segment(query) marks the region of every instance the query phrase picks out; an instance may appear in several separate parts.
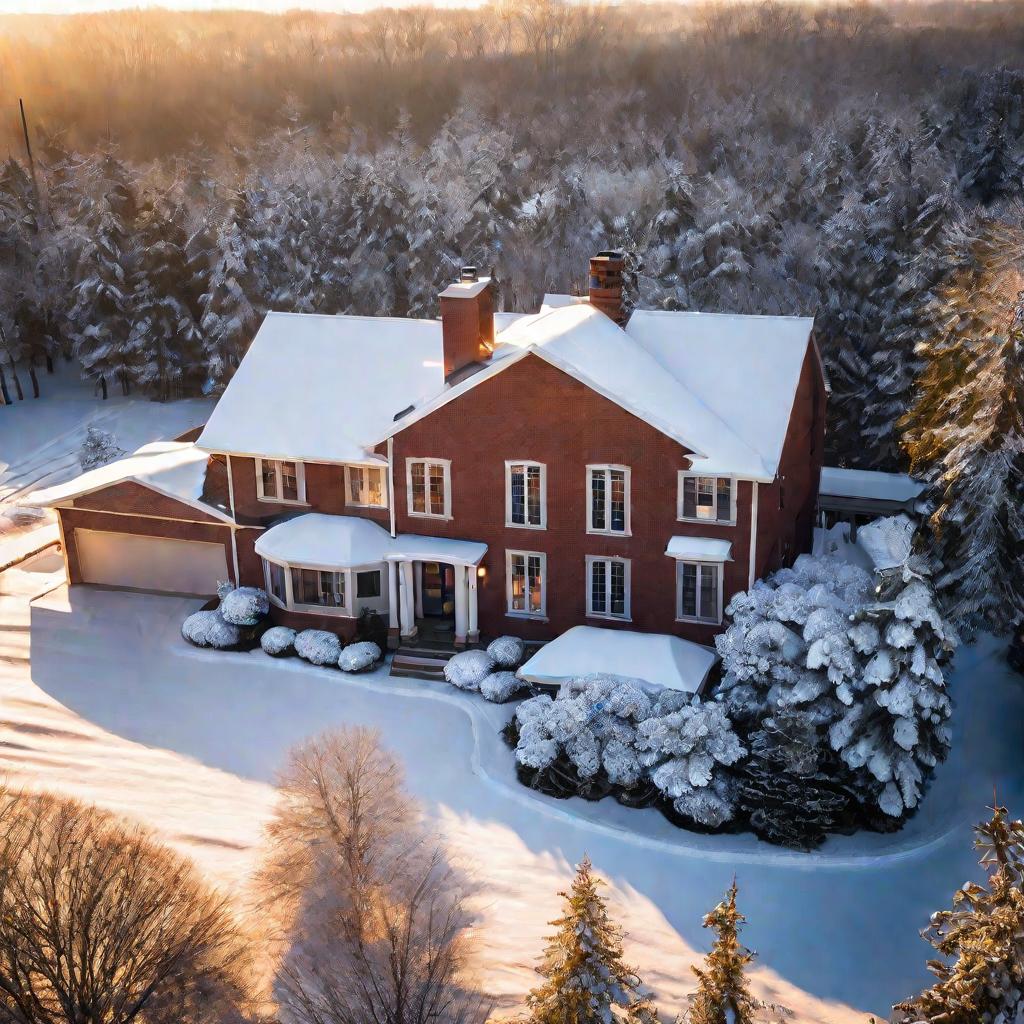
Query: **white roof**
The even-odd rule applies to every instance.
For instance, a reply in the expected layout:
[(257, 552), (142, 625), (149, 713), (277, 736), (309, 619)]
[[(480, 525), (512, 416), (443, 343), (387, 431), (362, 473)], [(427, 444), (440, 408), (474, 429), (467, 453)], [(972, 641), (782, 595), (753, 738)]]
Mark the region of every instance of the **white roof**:
[(478, 296), (491, 282), (490, 277), (481, 277), (474, 281), (457, 281), (449, 285), (440, 293), (438, 297), (461, 298), (470, 298)]
[(209, 455), (191, 442), (155, 442), (143, 446), (132, 454), (86, 472), (66, 482), (31, 493), (22, 503), (30, 506), (52, 507), (107, 487), (125, 482), (134, 482), (199, 509), (208, 515), (230, 522), (230, 516), (201, 500)]
[(675, 536), (669, 539), (665, 554), (676, 559), (682, 559), (691, 558), (697, 560), (718, 562), (731, 561), (731, 543), (725, 540), (713, 538), (682, 536)]
[(550, 310), (589, 302), (588, 296), (577, 296), (564, 294), (550, 293), (545, 293), (542, 300), (540, 311), (545, 312)]
[(196, 443), (205, 450), (336, 463), (365, 461), (372, 447), (391, 433), (395, 414), (439, 392), (444, 385), (441, 321), (398, 318), (269, 313)]
[[(805, 356), (813, 327), (813, 318), (635, 310), (626, 326), (626, 333), (712, 414), (694, 428), (698, 445), (708, 456), (707, 460), (695, 462), (693, 469), (727, 473), (770, 481), (776, 475)], [(704, 433), (711, 416), (724, 423), (742, 442), (743, 449)], [(743, 450), (754, 455), (744, 461)]]
[(261, 534), (254, 547), (260, 556), (288, 564), (329, 569), (344, 569), (398, 560), (423, 560), (476, 566), (487, 551), (487, 545), (475, 542), (404, 534), (392, 538), (387, 530), (372, 521), (358, 517), (309, 513), (276, 524)]
[(717, 658), (709, 649), (675, 636), (577, 625), (545, 645), (518, 670), (517, 675), (528, 681), (554, 686), (574, 677), (598, 673), (639, 679), (651, 685), (698, 694)]
[(887, 473), (877, 471), (824, 467), (821, 472), (819, 494), (830, 496), (908, 502), (918, 497), (924, 489), (924, 484), (905, 474)]

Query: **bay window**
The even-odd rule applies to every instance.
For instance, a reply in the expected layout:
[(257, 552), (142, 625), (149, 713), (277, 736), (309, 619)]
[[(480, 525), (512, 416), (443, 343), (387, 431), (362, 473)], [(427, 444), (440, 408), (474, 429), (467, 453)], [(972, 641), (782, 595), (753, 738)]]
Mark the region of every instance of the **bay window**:
[(305, 503), (304, 465), (297, 461), (265, 459), (256, 458), (257, 497), (264, 501)]
[(315, 606), (330, 609), (344, 609), (346, 605), (345, 572), (303, 568), (291, 568), (293, 603), (297, 605)]
[(326, 569), (286, 564), (263, 558), (264, 575), (266, 588), (274, 604), (288, 610), (302, 612), (315, 612), (343, 617), (358, 617), (365, 609), (386, 614), (389, 608), (387, 574), (384, 565), (361, 568)]
[(546, 555), (540, 552), (508, 551), (506, 557), (507, 597), (508, 614), (513, 616), (542, 617), (546, 614)]
[(439, 518), (451, 518), (450, 460), (433, 459), (406, 459), (407, 471), (408, 511), (409, 515)]
[(628, 467), (591, 465), (587, 467), (588, 492), (589, 496), (587, 532), (617, 535), (630, 535), (630, 471)]
[(603, 558), (588, 556), (587, 561), (587, 616), (628, 619), (630, 615), (630, 560), (618, 558)]
[(546, 467), (541, 463), (525, 461), (511, 461), (506, 463), (506, 526), (542, 529), (546, 527)]
[(700, 475), (682, 471), (679, 476), (678, 519), (685, 520), (731, 523), (735, 521), (735, 481), (727, 476)]
[(719, 624), (722, 620), (722, 564), (678, 560), (677, 565), (677, 616), (678, 620)]
[(387, 508), (388, 504), (384, 467), (366, 466), (345, 466), (346, 492), (346, 504), (353, 506)]

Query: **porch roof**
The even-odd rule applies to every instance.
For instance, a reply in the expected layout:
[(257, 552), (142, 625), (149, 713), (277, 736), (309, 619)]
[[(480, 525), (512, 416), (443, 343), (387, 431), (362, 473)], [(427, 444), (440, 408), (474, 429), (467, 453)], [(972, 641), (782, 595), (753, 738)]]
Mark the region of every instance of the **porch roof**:
[(433, 561), (455, 565), (478, 566), (487, 551), (486, 543), (455, 539), (405, 534), (400, 534), (391, 541), (391, 549), (385, 557), (389, 561)]

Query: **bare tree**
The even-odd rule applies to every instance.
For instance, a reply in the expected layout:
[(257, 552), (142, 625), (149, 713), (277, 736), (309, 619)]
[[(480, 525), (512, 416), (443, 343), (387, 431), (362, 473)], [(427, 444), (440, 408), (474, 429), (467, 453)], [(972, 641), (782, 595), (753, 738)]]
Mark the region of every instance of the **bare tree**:
[(280, 780), (281, 801), (268, 829), (271, 851), (261, 878), (263, 894), (281, 922), (284, 946), (275, 986), (282, 1020), (302, 1024), (470, 1024), (485, 1020), (491, 1007), (468, 983), (470, 916), (466, 907), (467, 886), (448, 865), (440, 848), (432, 843), (403, 787), (401, 769), (380, 746), (376, 732), (350, 727), (324, 735), (295, 749)]
[(146, 833), (92, 807), (54, 796), (0, 790), (0, 1023), (11, 1024), (208, 1024), (244, 1021), (248, 960), (245, 943), (222, 899), (200, 882), (191, 863), (154, 842)]

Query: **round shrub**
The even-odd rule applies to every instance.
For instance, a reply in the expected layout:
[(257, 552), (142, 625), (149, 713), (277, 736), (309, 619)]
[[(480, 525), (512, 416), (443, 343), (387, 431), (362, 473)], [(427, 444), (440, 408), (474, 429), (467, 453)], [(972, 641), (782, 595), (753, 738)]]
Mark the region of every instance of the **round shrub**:
[(503, 636), (496, 639), (489, 644), (486, 650), (487, 655), (492, 659), (496, 666), (506, 669), (515, 669), (522, 663), (525, 653), (525, 644), (520, 638), (512, 636)]
[(189, 642), (199, 647), (222, 649), (234, 647), (240, 640), (240, 631), (234, 624), (225, 622), (218, 610), (198, 611), (189, 615), (184, 621), (181, 628), (182, 636)]
[(480, 683), (479, 687), (481, 695), (489, 701), (496, 703), (504, 703), (516, 696), (528, 690), (528, 684), (522, 680), (512, 671), (499, 671), (486, 676)]
[(223, 595), (220, 607), (220, 611), (225, 621), (238, 626), (255, 626), (269, 613), (269, 597), (263, 589), (251, 587), (241, 587), (232, 590)]
[(491, 657), (483, 650), (467, 650), (454, 655), (447, 663), (444, 670), (446, 680), (459, 688), (474, 691), (478, 690), (483, 679), (493, 671), (494, 663)]
[(298, 633), (294, 641), (294, 647), (297, 654), (304, 659), (316, 665), (337, 665), (341, 650), (341, 642), (335, 634), (323, 630), (309, 629)]
[(339, 668), (347, 672), (360, 672), (371, 668), (381, 657), (381, 648), (375, 643), (367, 641), (361, 641), (349, 645), (342, 650), (338, 660)]
[(260, 641), (262, 650), (267, 654), (274, 657), (281, 657), (293, 653), (296, 634), (296, 630), (283, 626), (273, 626), (263, 633)]

